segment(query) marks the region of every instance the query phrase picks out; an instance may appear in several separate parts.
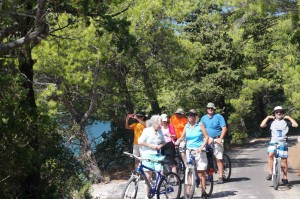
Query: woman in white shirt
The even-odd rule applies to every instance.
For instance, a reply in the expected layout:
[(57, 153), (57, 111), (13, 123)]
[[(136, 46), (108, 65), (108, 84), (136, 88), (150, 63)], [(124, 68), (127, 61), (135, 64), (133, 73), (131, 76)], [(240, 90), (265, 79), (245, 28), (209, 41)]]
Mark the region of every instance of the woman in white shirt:
[[(159, 115), (155, 115), (151, 117), (150, 122), (151, 126), (144, 129), (142, 134), (139, 138), (137, 143), (141, 146), (140, 150), (142, 158), (147, 158), (151, 159), (156, 158), (160, 159), (163, 156), (160, 154), (160, 150), (164, 145), (166, 143), (163, 134), (161, 130), (162, 123), (161, 122), (161, 118)], [(148, 162), (146, 160), (143, 164), (148, 167), (152, 169), (154, 169), (158, 171), (162, 169), (162, 168), (161, 164), (154, 162)], [(144, 169), (146, 175), (149, 180), (151, 180), (152, 172), (146, 169)], [(146, 193), (148, 193), (148, 188), (149, 187), (145, 186), (146, 190)]]

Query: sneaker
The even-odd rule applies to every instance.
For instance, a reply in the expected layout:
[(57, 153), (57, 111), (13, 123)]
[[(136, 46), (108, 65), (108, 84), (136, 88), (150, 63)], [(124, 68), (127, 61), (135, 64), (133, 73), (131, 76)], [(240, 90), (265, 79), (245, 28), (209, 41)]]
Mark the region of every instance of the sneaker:
[(268, 181), (272, 179), (272, 175), (271, 174), (268, 174), (267, 178), (266, 176), (266, 180), (268, 180)]
[(217, 182), (217, 184), (223, 184), (224, 183), (223, 178), (219, 178)]
[(290, 186), (290, 185), (287, 179), (282, 179), (283, 184), (286, 186)]
[(202, 198), (206, 199), (208, 196), (209, 195), (205, 192), (203, 192), (201, 196), (201, 198)]

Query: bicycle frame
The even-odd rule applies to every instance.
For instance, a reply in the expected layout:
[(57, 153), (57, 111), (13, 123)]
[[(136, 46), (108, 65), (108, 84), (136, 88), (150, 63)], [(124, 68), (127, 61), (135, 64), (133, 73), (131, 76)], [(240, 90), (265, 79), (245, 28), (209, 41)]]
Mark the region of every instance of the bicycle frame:
[[(122, 152), (125, 154), (129, 156), (139, 160), (140, 161), (137, 169), (136, 170), (137, 174), (138, 173), (144, 178), (145, 182), (149, 189), (148, 196), (151, 197), (149, 196), (153, 197), (156, 193), (157, 191), (157, 187), (160, 180), (166, 180), (165, 176), (161, 174), (161, 171), (157, 171), (144, 165), (143, 166), (143, 161), (152, 161), (157, 162), (163, 164), (165, 163), (162, 161), (156, 161), (148, 159), (144, 159), (135, 155), (131, 154), (127, 152)], [(151, 183), (147, 177), (145, 173), (144, 169), (148, 169), (148, 170), (156, 173), (156, 176), (155, 183), (152, 187)], [(171, 186), (169, 190), (166, 191), (171, 192), (173, 191), (172, 187)], [(163, 192), (159, 194), (166, 194)], [(133, 172), (132, 175), (134, 175)]]
[[(142, 177), (144, 178), (145, 182), (147, 185), (149, 189), (149, 191), (151, 195), (155, 195), (157, 188), (157, 187), (159, 180), (164, 179), (164, 177), (161, 173), (161, 171), (157, 171), (142, 164), (142, 160), (139, 164), (139, 165), (136, 171), (141, 174)], [(156, 177), (154, 186), (152, 187), (151, 183), (148, 178), (147, 178), (145, 173), (144, 168), (148, 169), (148, 170), (156, 173)]]
[(275, 143), (270, 143), (269, 146), (275, 146), (274, 153), (273, 163), (272, 172), (272, 176), (273, 186), (275, 190), (277, 190), (279, 185), (280, 177), (282, 168), (281, 167), (281, 162), (282, 158), (279, 154), (280, 149), (279, 151), (280, 146), (286, 146), (287, 144), (287, 137), (284, 138), (284, 139)]

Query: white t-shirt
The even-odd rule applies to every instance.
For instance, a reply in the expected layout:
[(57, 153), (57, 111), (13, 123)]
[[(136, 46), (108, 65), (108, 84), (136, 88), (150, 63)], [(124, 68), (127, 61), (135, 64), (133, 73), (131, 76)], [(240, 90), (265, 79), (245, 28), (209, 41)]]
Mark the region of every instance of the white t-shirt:
[[(139, 138), (138, 141), (140, 142), (144, 142), (155, 145), (159, 145), (166, 142), (165, 141), (162, 131), (160, 130), (156, 133), (153, 127), (148, 127), (144, 129), (142, 134)], [(140, 151), (141, 155), (143, 158), (147, 158), (152, 155), (154, 155), (158, 153), (157, 151), (151, 148), (145, 146), (141, 146)]]
[(271, 122), (270, 128), (272, 137), (271, 140), (271, 142), (275, 142), (282, 141), (283, 139), (287, 134), (289, 130), (289, 126), (287, 122), (286, 121), (282, 119), (283, 120), (276, 120), (275, 118), (275, 120)]

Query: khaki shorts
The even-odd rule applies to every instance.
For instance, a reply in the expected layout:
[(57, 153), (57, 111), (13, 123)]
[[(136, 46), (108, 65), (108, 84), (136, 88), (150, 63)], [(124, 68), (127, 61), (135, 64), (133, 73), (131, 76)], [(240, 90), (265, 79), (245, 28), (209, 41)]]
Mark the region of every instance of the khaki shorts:
[(222, 144), (220, 145), (216, 143), (214, 143), (214, 154), (217, 159), (223, 159), (224, 147), (224, 139), (222, 139)]
[(134, 144), (133, 147), (133, 154), (140, 157), (141, 156), (140, 153), (140, 145), (136, 144)]
[[(200, 153), (196, 151), (193, 151), (191, 152), (194, 157), (195, 157), (195, 161), (197, 166), (197, 170), (206, 170), (207, 168), (208, 163), (206, 153), (205, 151), (201, 151)], [(190, 151), (191, 150), (187, 149), (186, 152), (187, 161), (189, 161), (189, 157)]]

